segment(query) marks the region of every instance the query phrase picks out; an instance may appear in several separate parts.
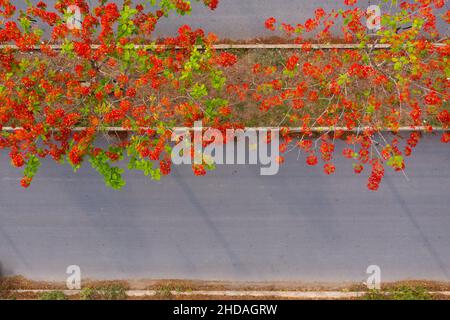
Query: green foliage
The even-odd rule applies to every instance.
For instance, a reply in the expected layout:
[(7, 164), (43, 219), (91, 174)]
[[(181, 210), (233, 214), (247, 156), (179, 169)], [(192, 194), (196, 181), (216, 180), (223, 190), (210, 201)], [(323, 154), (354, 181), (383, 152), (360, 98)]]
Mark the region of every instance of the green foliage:
[[(207, 65), (207, 61), (212, 57), (210, 50), (209, 51), (207, 47), (205, 51), (200, 51), (197, 47), (193, 47), (191, 52), (189, 60), (184, 64), (184, 69), (181, 75), (180, 80), (191, 81), (193, 74), (201, 73), (201, 65)], [(220, 75), (218, 72), (217, 74), (219, 77)], [(214, 77), (214, 73), (212, 76)], [(215, 79), (218, 81), (220, 80)]]
[(432, 298), (431, 294), (423, 287), (416, 287), (400, 286), (402, 287), (395, 288), (391, 290), (370, 290), (362, 297), (366, 300), (431, 300)]
[(80, 293), (80, 300), (94, 300), (99, 299), (99, 293), (97, 289), (92, 288), (88, 287), (89, 288), (83, 288)]
[(368, 291), (363, 297), (364, 300), (388, 300), (388, 296), (380, 290), (373, 289), (373, 290)]
[(48, 292), (43, 292), (39, 294), (39, 300), (66, 300), (68, 299), (64, 292), (60, 291), (52, 291)]
[(98, 290), (99, 293), (102, 299), (109, 300), (123, 300), (127, 298), (125, 286), (118, 284), (112, 284)]
[(213, 98), (215, 99), (210, 99), (205, 101), (205, 105), (206, 107), (205, 112), (208, 116), (212, 117), (217, 115), (218, 113), (218, 111), (217, 111), (220, 107), (227, 106), (228, 104), (228, 100), (223, 99), (219, 98)]
[(74, 44), (73, 42), (66, 39), (64, 43), (62, 45), (61, 52), (66, 55), (72, 58), (76, 57), (75, 56), (74, 49)]
[(337, 82), (338, 84), (342, 86), (342, 85), (346, 85), (346, 84), (350, 83), (350, 78), (348, 74), (349, 73), (344, 73), (346, 74), (341, 74), (338, 79)]
[(403, 156), (397, 155), (399, 156), (394, 156), (392, 157), (387, 161), (387, 165), (394, 167), (401, 167), (403, 163), (404, 159)]
[[(178, 9), (176, 5), (176, 1), (170, 0), (146, 0), (145, 2), (149, 3), (153, 6), (158, 5), (163, 11), (165, 16), (167, 17), (170, 12), (174, 10), (179, 14), (183, 16), (183, 15), (192, 13), (191, 12), (191, 10), (190, 10), (186, 12)], [(191, 1), (187, 0), (182, 1), (188, 4), (191, 4)], [(194, 0), (198, 2), (201, 0)]]
[(219, 70), (218, 70), (211, 72), (211, 84), (213, 88), (217, 90), (221, 90), (225, 84), (226, 83), (226, 79), (223, 75), (223, 72)]
[(119, 284), (111, 284), (106, 286), (98, 288), (90, 288), (92, 287), (83, 288), (80, 293), (80, 300), (125, 300), (127, 297), (126, 293), (126, 289), (123, 285)]
[(22, 28), (23, 28), (26, 33), (29, 33), (30, 31), (31, 22), (28, 17), (24, 16), (22, 17), (21, 17), (19, 21), (20, 21), (20, 24)]
[(190, 93), (193, 98), (195, 99), (199, 99), (208, 95), (208, 91), (205, 85), (206, 84), (202, 84), (196, 83), (191, 89)]
[(131, 157), (130, 160), (128, 167), (131, 170), (138, 170), (143, 172), (145, 176), (149, 176), (154, 180), (160, 180), (161, 176), (161, 173), (159, 168), (155, 169), (153, 169), (153, 162), (140, 158), (135, 157)]
[(430, 294), (425, 288), (421, 287), (411, 287), (403, 286), (392, 291), (392, 298), (395, 300), (430, 300), (433, 298)]
[(26, 164), (26, 166), (24, 172), (24, 176), (28, 177), (29, 178), (33, 178), (36, 174), (41, 165), (40, 160), (34, 155), (30, 155), (29, 159)]
[(162, 300), (168, 300), (173, 299), (174, 295), (172, 293), (173, 288), (170, 286), (162, 286), (156, 289), (156, 291), (155, 296)]
[[(152, 180), (157, 180), (157, 181), (161, 179), (161, 173), (160, 168), (153, 169), (154, 165), (152, 161), (148, 160), (142, 158), (136, 150), (135, 145), (131, 145), (128, 149), (128, 155), (130, 158), (128, 166), (128, 169), (133, 170), (138, 170), (143, 172), (145, 176), (150, 176)], [(137, 140), (134, 142), (136, 143), (139, 141)]]
[(135, 33), (136, 29), (133, 20), (134, 15), (138, 12), (136, 9), (132, 9), (129, 5), (125, 5), (120, 13), (119, 24), (119, 29), (120, 33), (118, 37), (118, 38), (127, 37), (128, 37)]
[(114, 189), (121, 189), (126, 183), (122, 176), (124, 170), (120, 168), (116, 167), (112, 167), (110, 164), (110, 160), (105, 153), (106, 152), (101, 151), (95, 156), (91, 156), (90, 160), (89, 160), (93, 168), (103, 176), (106, 185)]

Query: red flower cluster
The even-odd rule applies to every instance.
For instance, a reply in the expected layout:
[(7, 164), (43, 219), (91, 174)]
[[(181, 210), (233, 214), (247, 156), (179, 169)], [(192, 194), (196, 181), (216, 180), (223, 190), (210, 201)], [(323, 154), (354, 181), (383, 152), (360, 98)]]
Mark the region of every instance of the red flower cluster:
[(219, 3), (219, 0), (204, 0), (204, 2), (211, 10), (215, 10), (217, 7)]
[[(328, 14), (321, 8), (316, 9), (312, 18), (295, 25), (280, 22), (279, 29), (301, 46), (288, 54), (283, 62), (267, 63), (268, 59), (253, 62), (245, 77), (235, 77), (241, 81), (230, 83), (223, 68), (236, 65), (238, 59), (233, 53), (214, 50), (212, 45), (218, 38), (185, 25), (180, 28), (177, 36), (158, 41), (145, 49), (135, 49), (134, 44), (146, 44), (161, 17), (172, 12), (182, 13), (192, 10), (188, 0), (170, 0), (171, 5), (153, 9), (143, 5), (118, 7), (113, 1), (102, 1), (91, 9), (84, 0), (58, 1), (55, 6), (57, 13), (49, 12), (44, 2), (31, 6), (26, 13), (33, 31), (35, 20), (40, 20), (51, 26), (52, 39), (48, 42), (37, 32), (24, 32), (24, 20), (19, 24), (9, 0), (0, 0), (0, 14), (4, 17), (0, 29), (0, 44), (18, 44), (18, 52), (5, 48), (0, 51), (0, 79), (2, 86), (0, 93), (0, 131), (3, 126), (21, 127), (13, 132), (0, 134), (0, 148), (9, 150), (12, 164), (18, 168), (27, 164), (27, 175), (21, 183), (27, 188), (34, 177), (29, 174), (31, 165), (38, 158), (49, 156), (58, 161), (67, 157), (73, 166), (79, 166), (86, 157), (112, 187), (120, 187), (118, 168), (111, 168), (109, 164), (120, 160), (125, 151), (131, 155), (130, 168), (137, 169), (154, 178), (170, 173), (170, 128), (179, 124), (190, 126), (199, 119), (207, 126), (218, 128), (244, 127), (246, 123), (235, 120), (236, 116), (245, 121), (249, 119), (272, 119), (281, 126), (299, 127), (297, 146), (305, 152), (307, 165), (317, 165), (320, 158), (325, 174), (333, 174), (336, 169), (332, 162), (336, 140), (344, 138), (349, 146), (342, 151), (345, 157), (352, 160), (355, 173), (361, 173), (367, 163), (373, 165), (368, 185), (373, 191), (378, 188), (384, 174), (384, 164), (398, 171), (404, 168), (403, 154), (409, 156), (420, 140), (420, 134), (412, 133), (403, 151), (399, 150), (399, 139), (385, 136), (382, 130), (389, 129), (395, 134), (404, 126), (432, 128), (428, 123), (436, 124), (446, 130), (450, 124), (448, 108), (449, 84), (446, 74), (450, 45), (444, 39), (439, 47), (434, 46), (430, 39), (439, 39), (433, 8), (443, 8), (444, 0), (403, 1), (400, 5), (412, 21), (424, 21), (425, 25), (398, 32), (389, 22), (382, 26), (389, 32), (380, 33), (380, 42), (391, 45), (387, 50), (333, 49), (322, 50), (305, 41), (310, 34), (314, 42), (331, 42), (329, 29), (339, 20), (344, 20), (343, 32), (346, 40), (358, 41), (361, 45), (371, 43), (364, 24), (365, 12), (359, 8), (332, 11)], [(79, 5), (83, 13), (82, 31), (70, 30), (63, 23), (65, 7), (69, 3)], [(116, 133), (105, 151), (92, 145), (96, 135), (107, 126), (120, 126), (129, 131)], [(283, 140), (279, 152), (288, 152), (295, 143), (288, 130), (282, 130)], [(66, 38), (74, 39), (61, 53), (49, 46)], [(40, 54), (34, 55), (34, 59), (24, 59), (30, 49), (43, 42)], [(193, 165), (195, 175), (205, 175), (209, 165)], [(272, 17), (264, 22), (267, 29), (276, 30), (277, 20)], [(203, 0), (212, 9), (217, 8), (218, 0)], [(237, 114), (238, 105), (248, 106), (242, 116)], [(450, 134), (445, 131), (441, 141), (450, 142)], [(344, 0), (346, 5), (355, 5), (357, 0)], [(394, 9), (393, 16), (384, 17), (394, 22), (397, 17)], [(283, 163), (285, 157), (279, 156), (276, 161)], [(76, 125), (85, 127), (74, 131)], [(448, 11), (444, 18), (450, 21)]]
[(16, 167), (22, 167), (25, 163), (24, 159), (22, 155), (22, 154), (15, 152), (11, 152), (10, 155), (11, 160), (13, 165)]
[(334, 173), (335, 171), (335, 166), (333, 164), (327, 163), (324, 166), (324, 172), (328, 175), (330, 175)]
[(273, 17), (269, 18), (265, 21), (265, 27), (270, 30), (274, 31), (275, 29), (275, 23), (278, 21)]
[(89, 59), (91, 54), (91, 48), (89, 43), (83, 42), (74, 42), (74, 50), (76, 54), (80, 57), (84, 58)]
[(181, 11), (183, 12), (187, 12), (191, 10), (191, 8), (190, 3), (183, 0), (176, 0), (175, 3), (176, 8)]
[(344, 0), (344, 3), (348, 6), (352, 6), (357, 3), (358, 0)]
[(202, 176), (206, 175), (206, 171), (203, 165), (193, 165), (192, 167), (193, 171), (196, 176)]
[(286, 69), (291, 71), (298, 67), (299, 57), (297, 55), (293, 55), (287, 60), (286, 65)]
[(314, 166), (318, 164), (318, 160), (317, 156), (313, 155), (309, 155), (306, 160), (307, 164), (311, 166)]
[(218, 56), (217, 61), (218, 59), (217, 63), (222, 66), (224, 67), (228, 67), (232, 66), (237, 63), (237, 57), (233, 54), (227, 52), (223, 52)]
[(379, 189), (379, 186), (384, 176), (385, 171), (383, 166), (378, 160), (374, 160), (372, 164), (372, 172), (369, 178), (368, 184), (368, 188), (371, 190), (375, 191)]

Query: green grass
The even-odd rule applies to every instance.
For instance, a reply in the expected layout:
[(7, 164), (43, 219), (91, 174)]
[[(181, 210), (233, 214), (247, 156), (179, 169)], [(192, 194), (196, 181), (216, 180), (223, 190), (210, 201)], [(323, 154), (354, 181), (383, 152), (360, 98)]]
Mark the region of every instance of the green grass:
[(421, 287), (415, 287), (401, 286), (401, 287), (385, 290), (372, 290), (367, 293), (363, 296), (363, 299), (368, 300), (432, 300), (432, 296), (425, 288)]
[(51, 291), (49, 292), (43, 292), (38, 295), (39, 300), (66, 300), (69, 298), (61, 291)]
[(98, 288), (90, 288), (92, 287), (83, 288), (80, 293), (80, 300), (123, 300), (127, 299), (126, 289), (123, 285), (117, 284), (113, 284)]

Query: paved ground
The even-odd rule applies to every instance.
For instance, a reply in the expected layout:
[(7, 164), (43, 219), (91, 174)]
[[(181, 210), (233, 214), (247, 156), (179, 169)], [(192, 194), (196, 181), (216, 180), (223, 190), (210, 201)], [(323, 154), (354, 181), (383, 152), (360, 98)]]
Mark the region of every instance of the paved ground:
[(340, 157), (337, 175), (328, 178), (317, 168), (309, 168), (292, 153), (277, 176), (261, 177), (257, 166), (221, 167), (206, 177), (194, 177), (189, 167), (177, 167), (173, 175), (160, 182), (153, 182), (138, 174), (128, 174), (128, 184), (124, 191), (113, 191), (106, 188), (100, 178), (88, 167), (75, 174), (67, 167), (58, 167), (46, 162), (30, 190), (23, 190), (18, 186), (19, 173), (9, 166), (6, 151), (0, 154), (0, 266), (3, 274), (20, 274), (37, 279), (64, 279), (66, 266), (74, 264), (81, 265), (84, 276), (94, 278), (173, 278), (239, 280), (359, 281), (364, 279), (367, 266), (374, 264), (381, 266), (384, 280), (421, 279), (450, 280), (450, 149), (431, 136), (420, 145), (415, 155), (408, 162), (409, 182), (400, 174), (389, 174), (378, 194), (365, 189), (365, 178), (351, 174), (351, 164)]
[[(333, 177), (326, 177), (317, 169), (308, 168), (292, 154), (278, 176), (261, 178), (258, 167), (223, 167), (204, 178), (194, 177), (189, 168), (176, 168), (174, 175), (157, 184), (137, 174), (128, 174), (128, 185), (122, 193), (106, 189), (101, 180), (92, 170), (85, 168), (75, 175), (67, 167), (57, 167), (46, 162), (32, 188), (26, 191), (18, 187), (19, 174), (8, 165), (7, 153), (2, 152), (0, 161), (0, 274), (20, 274), (37, 279), (63, 279), (66, 266), (73, 264), (81, 265), (84, 276), (99, 278), (176, 278), (238, 280), (285, 280), (358, 281), (364, 279), (367, 266), (375, 263), (382, 268), (384, 279), (424, 278), (450, 281), (450, 150), (436, 139), (428, 138), (408, 164), (409, 181), (399, 174), (389, 175), (378, 194), (365, 190), (365, 179), (352, 174), (350, 164), (341, 158), (338, 162), (339, 172)], [(262, 28), (265, 20), (269, 15), (291, 23), (301, 22), (312, 15), (316, 7), (337, 8), (337, 1), (281, 0), (225, 0), (213, 14), (204, 8), (196, 8), (190, 17), (172, 19), (160, 24), (159, 34), (174, 33), (180, 24), (187, 23), (216, 33), (221, 37), (240, 39), (273, 35)], [(360, 1), (361, 6), (367, 6), (368, 1)]]
[[(204, 6), (193, 1), (193, 11), (191, 15), (182, 17), (178, 16), (173, 16), (168, 19), (164, 19), (158, 26), (155, 32), (156, 36), (164, 36), (176, 34), (179, 27), (184, 24), (188, 24), (196, 28), (202, 28), (207, 32), (215, 32), (220, 38), (243, 39), (252, 39), (256, 37), (262, 37), (280, 35), (276, 33), (265, 30), (264, 23), (266, 19), (273, 16), (281, 22), (294, 23), (292, 24), (303, 23), (308, 19), (314, 17), (314, 10), (321, 7), (328, 11), (346, 7), (343, 0), (317, 0), (313, 1), (309, 0), (222, 0), (218, 8), (212, 12)], [(381, 0), (359, 0), (357, 5), (361, 8), (365, 9), (371, 4), (377, 4), (382, 8), (382, 12), (388, 12), (391, 10), (390, 5), (385, 3)], [(442, 19), (438, 18), (437, 22), (440, 27), (441, 32), (448, 32), (448, 25), (444, 23)], [(20, 9), (26, 9), (25, 2), (19, 2), (16, 6)], [(53, 7), (55, 0), (45, 0), (49, 7)], [(334, 30), (335, 34), (339, 34), (339, 30), (340, 26), (339, 22)], [(442, 11), (449, 10), (449, 3)], [(116, 0), (115, 3), (122, 3), (122, 0)], [(89, 0), (91, 4), (97, 1)], [(35, 3), (39, 0), (31, 0)], [(138, 4), (139, 0), (133, 1)]]

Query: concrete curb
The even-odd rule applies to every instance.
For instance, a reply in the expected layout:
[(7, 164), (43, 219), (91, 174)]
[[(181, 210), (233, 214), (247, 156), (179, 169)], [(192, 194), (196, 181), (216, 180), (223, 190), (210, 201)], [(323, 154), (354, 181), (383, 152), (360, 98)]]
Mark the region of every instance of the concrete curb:
[[(368, 130), (375, 130), (381, 132), (393, 132), (394, 130), (387, 128), (382, 128), (360, 127), (355, 128), (351, 129), (344, 127), (315, 127), (306, 129), (297, 127), (287, 127), (291, 133), (300, 133), (309, 131), (314, 132), (332, 132), (336, 131), (353, 132), (362, 132)], [(97, 129), (97, 131), (112, 132), (134, 132), (139, 129), (132, 129), (121, 127), (105, 127)], [(402, 127), (398, 128), (397, 132), (409, 132), (418, 131), (416, 132), (428, 131), (428, 127), (422, 126), (416, 127)], [(269, 131), (274, 130), (279, 130), (285, 127), (247, 127), (243, 130), (252, 130), (256, 131), (267, 130)], [(3, 127), (0, 131), (10, 132), (24, 129), (21, 127)], [(445, 129), (441, 127), (431, 128), (433, 132), (449, 131), (450, 129)], [(76, 132), (83, 131), (87, 129), (87, 127), (75, 127), (70, 130)], [(192, 128), (176, 127), (171, 130), (179, 130), (181, 131), (192, 130)], [(138, 130), (146, 130), (152, 129), (156, 130), (156, 128), (142, 127)], [(209, 127), (202, 127), (203, 131), (209, 129)], [(57, 128), (53, 131), (59, 131)]]
[[(349, 49), (388, 49), (392, 46), (389, 44), (369, 44), (363, 47), (359, 44), (347, 44), (342, 44), (216, 44), (211, 47), (217, 50), (240, 49), (301, 49), (305, 47), (315, 50), (332, 49), (340, 49), (344, 50)], [(173, 46), (161, 45), (135, 45), (136, 50), (142, 49), (149, 50), (156, 48), (173, 48)], [(0, 49), (6, 49), (19, 50), (18, 45), (0, 45)], [(49, 45), (50, 49), (57, 51), (62, 50), (63, 45)], [(30, 51), (40, 51), (42, 47), (37, 45), (30, 47)], [(436, 47), (444, 47), (446, 43), (432, 43)], [(98, 49), (101, 45), (90, 45), (91, 49)], [(204, 47), (198, 44), (195, 48), (201, 49)], [(175, 49), (182, 49), (182, 47), (177, 47), (176, 45)]]

